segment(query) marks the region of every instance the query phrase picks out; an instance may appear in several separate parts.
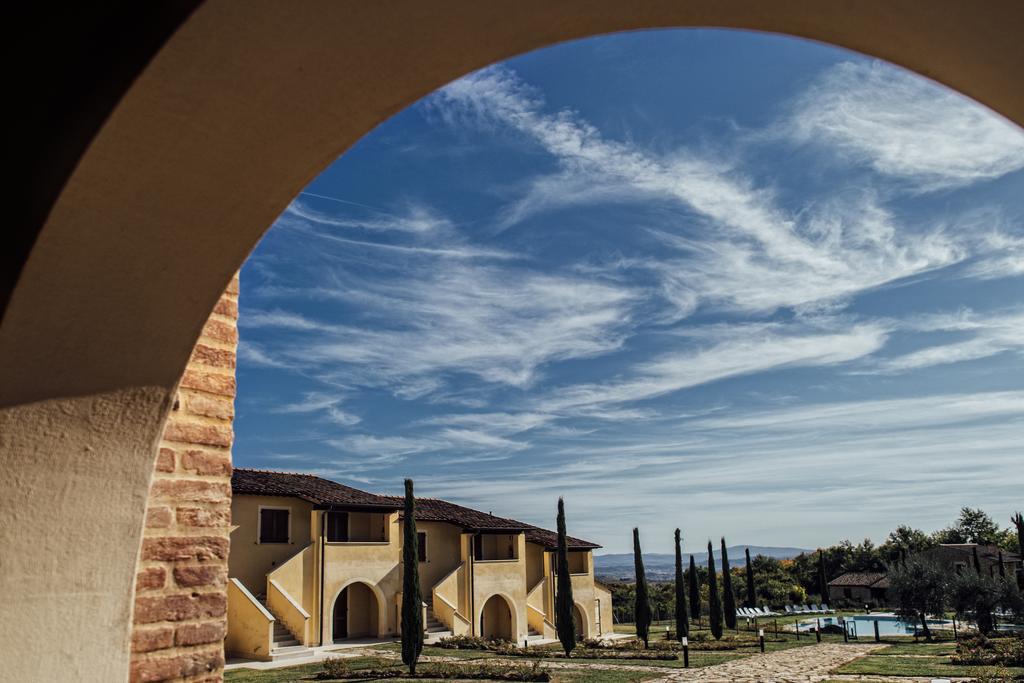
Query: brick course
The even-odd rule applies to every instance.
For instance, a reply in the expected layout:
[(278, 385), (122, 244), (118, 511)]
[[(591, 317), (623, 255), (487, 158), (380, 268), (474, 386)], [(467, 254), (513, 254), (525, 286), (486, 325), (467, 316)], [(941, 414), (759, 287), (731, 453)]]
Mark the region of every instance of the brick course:
[(237, 274), (212, 312), (193, 351), (181, 383), (178, 396), (159, 445), (147, 507), (146, 521), (135, 585), (136, 592), (130, 680), (134, 683), (173, 681), (177, 683), (211, 683), (222, 680), (227, 601), (226, 588), (230, 525), (231, 450), (237, 338), (238, 284)]

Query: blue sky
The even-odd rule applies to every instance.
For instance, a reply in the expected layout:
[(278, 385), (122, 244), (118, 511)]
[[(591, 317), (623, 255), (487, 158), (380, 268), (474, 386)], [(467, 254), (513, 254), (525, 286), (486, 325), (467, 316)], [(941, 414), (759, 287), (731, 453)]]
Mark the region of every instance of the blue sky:
[(557, 496), (565, 496), (571, 531), (617, 552), (629, 549), (631, 526), (640, 525), (649, 551), (668, 551), (677, 525), (692, 549), (724, 534), (731, 543), (815, 546), (850, 537), (880, 539), (899, 522), (931, 529), (950, 523), (960, 505), (981, 506), (1003, 521), (1019, 502), (1024, 416), (1024, 133), (974, 102), (890, 65), (837, 49), (788, 38), (726, 31), (683, 30), (621, 34), (567, 44), (522, 56), (456, 81), (382, 124), (313, 181), (276, 222), (243, 269), (235, 463), (244, 466), (317, 473), (374, 491), (399, 492), (403, 476), (414, 477), (418, 492), (552, 527)]

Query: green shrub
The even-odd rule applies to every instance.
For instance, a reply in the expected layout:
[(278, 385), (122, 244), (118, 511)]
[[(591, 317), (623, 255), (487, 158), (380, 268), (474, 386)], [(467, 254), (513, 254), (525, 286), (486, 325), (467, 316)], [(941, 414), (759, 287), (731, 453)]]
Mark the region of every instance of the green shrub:
[(426, 663), (419, 666), (414, 675), (399, 667), (368, 669), (350, 671), (340, 658), (334, 658), (325, 661), (324, 671), (317, 675), (318, 680), (372, 680), (398, 678), (405, 679), (434, 679), (536, 681), (550, 681), (550, 676), (547, 671), (541, 668), (539, 661), (529, 665), (514, 665), (490, 663)]
[(323, 663), (324, 667), (324, 673), (327, 677), (342, 678), (350, 673), (349, 665), (345, 658), (337, 657), (327, 658)]
[(958, 642), (956, 652), (951, 657), (951, 663), (965, 665), (989, 665), (1024, 666), (1024, 637), (1020, 636), (993, 639), (980, 634), (965, 638)]
[(515, 645), (510, 641), (494, 638), (484, 638), (479, 636), (459, 635), (454, 635), (440, 639), (434, 646), (447, 649), (498, 651), (515, 648)]

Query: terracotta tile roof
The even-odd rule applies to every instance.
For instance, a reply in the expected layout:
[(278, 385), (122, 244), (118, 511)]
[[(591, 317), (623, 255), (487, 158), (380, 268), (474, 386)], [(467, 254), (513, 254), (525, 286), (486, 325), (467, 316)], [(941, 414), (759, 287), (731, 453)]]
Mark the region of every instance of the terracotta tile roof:
[(232, 492), (237, 495), (259, 495), (296, 497), (319, 506), (341, 506), (364, 507), (393, 510), (402, 507), (395, 504), (393, 498), (373, 494), (313, 475), (238, 468), (234, 468), (232, 475)]
[[(529, 525), (510, 519), (499, 517), (473, 509), (455, 504), (445, 500), (430, 498), (416, 498), (416, 520), (421, 521), (439, 521), (454, 524), (469, 530), (478, 531), (492, 530), (514, 532), (521, 532), (526, 530)], [(404, 499), (400, 497), (386, 497), (400, 507), (404, 507)]]
[[(540, 545), (550, 550), (555, 550), (557, 547), (557, 533), (549, 530), (531, 526), (526, 532), (526, 541)], [(567, 547), (571, 550), (591, 550), (601, 548), (602, 546), (580, 539), (569, 536), (567, 536)]]
[[(525, 532), (526, 540), (554, 550), (557, 545), (557, 533), (512, 519), (498, 517), (440, 499), (426, 498), (417, 498), (417, 520), (428, 521), (443, 521), (459, 525), (471, 530), (505, 530)], [(579, 550), (600, 548), (600, 546), (581, 539), (568, 537), (568, 548)], [(403, 504), (403, 499), (395, 497), (399, 504)]]
[[(885, 573), (859, 573), (852, 572), (843, 574), (829, 582), (828, 586), (871, 587), (881, 588), (888, 587), (888, 580)], [(881, 581), (886, 581), (883, 586)]]
[[(232, 491), (239, 495), (263, 495), (296, 497), (320, 506), (342, 506), (369, 507), (400, 511), (405, 504), (402, 497), (373, 494), (313, 475), (239, 468), (235, 468), (232, 475)], [(499, 517), (440, 499), (430, 498), (416, 498), (416, 520), (447, 522), (471, 531), (503, 531), (512, 533), (525, 532), (527, 540), (553, 550), (556, 546), (557, 536), (554, 532), (512, 519)], [(600, 548), (600, 546), (581, 539), (568, 537), (568, 548), (579, 550)]]

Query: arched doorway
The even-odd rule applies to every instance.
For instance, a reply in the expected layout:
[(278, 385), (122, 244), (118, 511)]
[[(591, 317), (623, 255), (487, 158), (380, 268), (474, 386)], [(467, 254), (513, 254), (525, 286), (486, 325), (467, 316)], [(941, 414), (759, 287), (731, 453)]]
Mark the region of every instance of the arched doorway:
[(377, 596), (369, 586), (362, 582), (356, 582), (345, 587), (339, 594), (334, 604), (332, 619), (332, 636), (334, 641), (356, 638), (376, 637), (379, 633), (379, 618), (380, 606)]
[(495, 594), (486, 601), (481, 611), (480, 624), (481, 637), (513, 641), (515, 640), (515, 620), (512, 605), (503, 595)]
[(578, 640), (590, 637), (589, 629), (587, 628), (588, 622), (585, 612), (579, 603), (575, 603), (573, 609), (573, 621)]
[[(717, 26), (788, 33), (859, 50), (927, 74), (1024, 124), (1024, 95), (1018, 85), (1024, 54), (1018, 34), (1020, 2), (828, 4), (811, 14), (804, 3), (786, 0), (766, 9), (752, 3), (654, 3), (640, 10), (628, 3), (466, 3), (445, 13), (411, 3), (395, 7), (324, 5), (317, 12), (295, 13), (283, 4), (204, 3), (185, 20), (176, 15), (150, 49), (126, 50), (120, 40), (110, 41), (111, 62), (133, 65), (140, 75), (114, 87), (101, 65), (83, 68), (73, 56), (79, 43), (29, 29), (29, 39), (46, 34), (52, 62), (72, 65), (73, 80), (29, 76), (61, 97), (77, 90), (104, 101), (103, 112), (61, 106), (61, 126), (28, 107), (18, 111), (24, 120), (39, 119), (40, 138), (61, 135), (60, 154), (39, 154), (38, 140), (29, 139), (28, 187), (38, 185), (33, 168), (52, 186), (29, 222), (16, 222), (17, 241), (25, 243), (11, 272), (17, 281), (0, 325), (0, 403), (9, 438), (2, 447), (15, 475), (0, 490), (5, 548), (26, 568), (51, 560), (53, 572), (13, 572), (1, 588), (20, 582), (9, 611), (9, 629), (32, 633), (59, 629), (74, 646), (61, 658), (50, 657), (46, 640), (20, 641), (21, 657), (11, 657), (13, 678), (46, 680), (72, 667), (83, 680), (116, 680), (127, 672), (135, 570), (156, 443), (199, 329), (230, 277), (272, 220), (313, 174), (386, 116), (451, 79), (499, 59), (561, 41), (605, 32), (659, 27)], [(57, 554), (36, 542), (39, 532), (55, 534), (94, 512), (92, 533), (69, 537)], [(82, 452), (90, 452), (88, 485), (70, 463)], [(185, 118), (169, 102), (208, 104)], [(54, 496), (73, 489), (75, 503), (54, 508)], [(96, 538), (124, 539), (104, 548)], [(303, 63), (316, 57), (320, 69)], [(308, 49), (293, 49), (299, 38)]]

